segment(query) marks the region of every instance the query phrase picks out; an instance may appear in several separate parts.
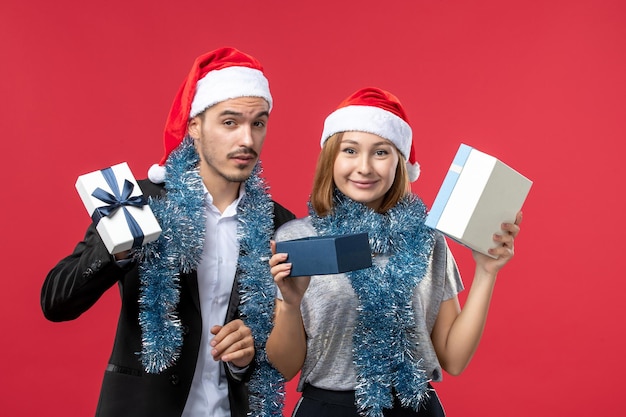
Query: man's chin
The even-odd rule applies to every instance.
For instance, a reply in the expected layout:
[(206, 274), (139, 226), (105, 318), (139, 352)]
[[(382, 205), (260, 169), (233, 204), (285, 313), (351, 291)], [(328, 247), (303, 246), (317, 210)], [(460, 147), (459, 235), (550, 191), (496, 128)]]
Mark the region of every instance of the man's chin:
[(224, 174), (224, 178), (231, 182), (239, 182), (237, 183), (245, 182), (250, 176), (252, 172), (253, 168), (245, 167), (245, 169), (240, 169), (239, 171), (230, 173)]

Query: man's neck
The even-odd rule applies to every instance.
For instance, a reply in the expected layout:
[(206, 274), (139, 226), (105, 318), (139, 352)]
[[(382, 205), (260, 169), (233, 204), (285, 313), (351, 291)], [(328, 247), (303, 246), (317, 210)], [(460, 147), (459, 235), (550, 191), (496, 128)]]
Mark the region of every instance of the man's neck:
[(228, 206), (239, 197), (241, 183), (226, 181), (211, 181), (203, 180), (205, 186), (212, 197), (214, 206), (222, 213), (225, 211)]

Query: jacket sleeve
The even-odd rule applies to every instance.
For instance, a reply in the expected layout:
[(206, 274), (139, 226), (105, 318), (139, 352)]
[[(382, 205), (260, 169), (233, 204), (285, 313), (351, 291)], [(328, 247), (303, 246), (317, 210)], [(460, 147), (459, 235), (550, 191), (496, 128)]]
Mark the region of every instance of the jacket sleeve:
[(247, 383), (250, 379), (253, 372), (256, 367), (256, 362), (257, 361), (253, 360), (248, 367), (246, 367), (245, 371), (239, 372), (235, 372), (229, 363), (224, 363), (225, 370), (226, 375), (228, 379), (235, 383), (240, 383), (242, 382)]
[[(72, 254), (60, 261), (48, 274), (44, 282), (41, 292), (41, 306), (44, 316), (50, 321), (62, 321), (73, 320), (89, 309), (107, 290), (117, 282), (123, 280), (126, 273), (136, 266), (134, 262), (130, 261), (121, 268), (108, 252), (93, 224), (88, 228), (83, 241), (77, 244)], [(156, 185), (147, 180), (139, 180), (138, 184), (145, 195), (157, 198), (164, 196), (165, 192), (163, 185)]]
[(281, 225), (287, 222), (296, 218), (296, 216), (290, 211), (278, 203), (274, 202), (274, 230), (278, 229)]
[(72, 254), (63, 259), (48, 273), (41, 290), (41, 305), (44, 316), (49, 320), (57, 322), (75, 319), (90, 308), (112, 285), (123, 277), (126, 268), (119, 267), (108, 252), (93, 224), (88, 227), (84, 240), (77, 244)]

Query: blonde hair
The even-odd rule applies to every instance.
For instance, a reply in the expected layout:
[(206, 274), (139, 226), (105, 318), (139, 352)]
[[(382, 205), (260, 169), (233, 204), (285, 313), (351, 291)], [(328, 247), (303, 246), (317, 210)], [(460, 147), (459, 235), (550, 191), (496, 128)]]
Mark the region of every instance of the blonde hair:
[[(340, 149), (343, 132), (331, 135), (324, 144), (318, 158), (313, 184), (313, 189), (311, 195), (311, 204), (315, 212), (320, 216), (325, 216), (331, 213), (334, 207), (334, 202), (333, 197), (336, 186), (333, 178), (334, 164)], [(405, 196), (411, 191), (405, 159), (398, 150), (399, 159), (396, 169), (395, 179), (391, 187), (386, 193), (378, 210), (379, 213), (384, 213), (394, 206)]]

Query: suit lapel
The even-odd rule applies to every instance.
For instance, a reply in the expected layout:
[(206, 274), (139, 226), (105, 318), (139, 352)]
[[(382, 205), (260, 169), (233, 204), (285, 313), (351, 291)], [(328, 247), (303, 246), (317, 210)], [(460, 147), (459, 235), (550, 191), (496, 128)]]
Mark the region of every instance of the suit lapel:
[(189, 287), (189, 292), (193, 301), (194, 306), (195, 306), (199, 313), (201, 312), (198, 283), (197, 274), (195, 270), (191, 273), (187, 274), (181, 274), (181, 285), (185, 285)]
[(235, 277), (233, 281), (233, 286), (231, 292), (229, 303), (227, 311), (225, 323), (227, 323), (239, 317), (238, 307), (239, 305), (238, 277), (238, 272), (236, 272)]

